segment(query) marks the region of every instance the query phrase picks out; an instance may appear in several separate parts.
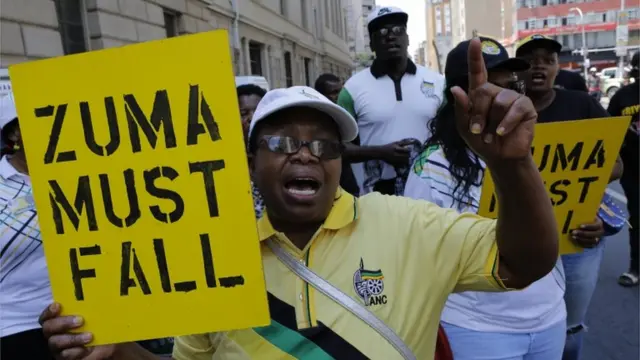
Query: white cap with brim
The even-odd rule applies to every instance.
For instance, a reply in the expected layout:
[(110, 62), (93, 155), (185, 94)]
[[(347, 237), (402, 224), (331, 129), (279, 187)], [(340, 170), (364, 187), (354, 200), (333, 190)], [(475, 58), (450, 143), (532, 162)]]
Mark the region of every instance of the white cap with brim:
[(8, 94), (0, 98), (0, 132), (8, 123), (17, 118), (17, 112), (14, 100), (13, 92)]
[(249, 129), (249, 138), (252, 138), (252, 134), (257, 124), (271, 115), (279, 111), (290, 108), (299, 107), (315, 109), (328, 115), (334, 120), (337, 125), (343, 142), (349, 142), (355, 139), (358, 134), (358, 127), (356, 121), (350, 113), (341, 107), (335, 104), (318, 92), (312, 88), (304, 86), (295, 86), (283, 89), (275, 89), (268, 92), (259, 103), (252, 118)]
[(392, 16), (401, 18), (401, 19), (405, 24), (408, 20), (408, 14), (401, 9), (397, 7), (391, 6), (385, 6), (383, 7), (377, 7), (368, 15), (367, 20), (368, 28), (370, 29), (372, 24), (378, 21), (382, 20), (386, 17)]

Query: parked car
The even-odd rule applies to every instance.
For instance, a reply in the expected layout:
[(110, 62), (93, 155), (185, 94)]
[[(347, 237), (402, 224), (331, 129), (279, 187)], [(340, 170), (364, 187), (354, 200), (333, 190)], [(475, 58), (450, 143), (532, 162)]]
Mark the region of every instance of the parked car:
[(622, 72), (616, 67), (609, 67), (605, 68), (598, 74), (602, 80), (601, 83), (601, 89), (603, 93), (610, 99), (622, 86), (626, 84), (625, 77), (624, 75), (630, 70), (626, 67)]

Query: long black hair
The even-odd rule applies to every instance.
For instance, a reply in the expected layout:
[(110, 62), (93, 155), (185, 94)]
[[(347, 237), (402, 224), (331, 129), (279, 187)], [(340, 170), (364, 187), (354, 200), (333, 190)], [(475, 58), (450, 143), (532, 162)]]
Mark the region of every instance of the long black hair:
[(471, 205), (473, 200), (470, 195), (470, 189), (473, 185), (480, 186), (478, 180), (483, 174), (483, 168), (478, 157), (468, 147), (466, 143), (457, 131), (454, 108), (455, 100), (451, 92), (451, 87), (458, 86), (467, 92), (468, 88), (468, 78), (465, 76), (455, 79), (447, 79), (447, 82), (444, 93), (444, 101), (434, 118), (429, 123), (431, 135), (425, 143), (425, 149), (434, 146), (441, 146), (445, 157), (449, 163), (448, 169), (454, 179), (455, 185), (452, 194), (453, 199), (458, 203), (458, 208), (461, 209), (466, 205)]
[(16, 147), (17, 143), (11, 138), (19, 128), (18, 123), (18, 118), (15, 118), (5, 125), (0, 131), (0, 138), (1, 144), (0, 153), (0, 157), (7, 155), (12, 155), (17, 151)]

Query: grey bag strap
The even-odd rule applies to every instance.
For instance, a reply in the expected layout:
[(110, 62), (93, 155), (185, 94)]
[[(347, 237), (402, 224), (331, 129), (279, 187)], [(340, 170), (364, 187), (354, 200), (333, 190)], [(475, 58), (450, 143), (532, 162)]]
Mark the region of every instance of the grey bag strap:
[(298, 276), (323, 294), (331, 299), (359, 318), (375, 330), (389, 342), (402, 356), (405, 360), (416, 360), (415, 356), (409, 348), (396, 333), (373, 313), (349, 296), (315, 273), (292, 256), (273, 238), (269, 238), (266, 243), (273, 253), (292, 271)]

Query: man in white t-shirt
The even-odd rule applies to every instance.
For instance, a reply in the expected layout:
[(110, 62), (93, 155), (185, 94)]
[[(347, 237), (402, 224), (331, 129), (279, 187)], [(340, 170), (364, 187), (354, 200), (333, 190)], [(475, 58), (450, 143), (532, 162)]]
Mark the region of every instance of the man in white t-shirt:
[(2, 359), (53, 360), (37, 319), (42, 308), (52, 301), (49, 280), (37, 215), (34, 205), (30, 180), (12, 93), (0, 98), (0, 133), (2, 141), (2, 155), (0, 161), (0, 350)]
[(353, 163), (364, 163), (364, 178), (362, 186), (362, 193), (377, 191), (387, 194), (401, 195), (411, 161), (412, 150), (420, 147), (429, 136), (428, 123), (435, 115), (442, 102), (443, 96), (444, 76), (416, 64), (409, 59), (407, 50), (409, 41), (406, 29), (409, 15), (397, 7), (378, 7), (368, 16), (368, 29), (371, 40), (370, 46), (377, 56), (371, 67), (357, 73), (346, 82), (337, 103), (350, 112), (359, 124), (359, 138), (347, 147), (345, 158)]

